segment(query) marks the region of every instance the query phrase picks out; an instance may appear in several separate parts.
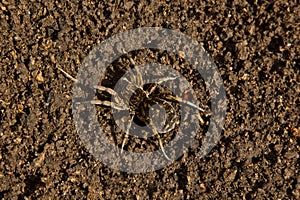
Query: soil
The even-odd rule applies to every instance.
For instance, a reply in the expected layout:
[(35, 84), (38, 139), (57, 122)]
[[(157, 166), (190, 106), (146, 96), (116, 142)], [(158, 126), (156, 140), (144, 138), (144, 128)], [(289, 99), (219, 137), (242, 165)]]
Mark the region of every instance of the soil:
[[(83, 1), (42, 1), (38, 2), (28, 1), (3, 0), (0, 4), (0, 15), (1, 19), (0, 34), (1, 44), (0, 49), (0, 138), (0, 199), (300, 199), (299, 156), (300, 147), (299, 106), (300, 79), (299, 72), (300, 29), (299, 25), (300, 7), (296, 0), (260, 1), (254, 0), (214, 1), (170, 1), (166, 2), (148, 1), (110, 1), (105, 2)], [(176, 29), (202, 43), (217, 65), (223, 80), (228, 101), (225, 125), (222, 132), (222, 138), (209, 154), (201, 159), (197, 159), (197, 151), (192, 149), (170, 165), (154, 172), (135, 174), (126, 173), (111, 169), (95, 159), (87, 150), (80, 140), (75, 128), (72, 115), (72, 92), (73, 82), (62, 74), (56, 67), (60, 67), (72, 75), (76, 75), (84, 59), (92, 49), (106, 39), (122, 31), (144, 26)], [(146, 53), (134, 52), (130, 54), (138, 63), (144, 54), (156, 62), (173, 64), (180, 60), (154, 53), (152, 57)]]

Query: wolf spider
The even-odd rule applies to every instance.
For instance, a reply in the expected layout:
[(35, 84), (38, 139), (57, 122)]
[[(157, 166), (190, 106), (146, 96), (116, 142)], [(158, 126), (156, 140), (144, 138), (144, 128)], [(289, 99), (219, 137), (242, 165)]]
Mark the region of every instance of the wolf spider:
[[(153, 120), (145, 110), (149, 110), (150, 106), (154, 104), (163, 104), (169, 108), (168, 114), (175, 113), (174, 117), (169, 121), (173, 121), (177, 117), (175, 108), (169, 101), (174, 102), (178, 102), (183, 103), (191, 107), (196, 109), (201, 112), (205, 111), (197, 105), (191, 102), (184, 98), (168, 93), (160, 93), (164, 88), (159, 85), (163, 82), (170, 81), (175, 79), (178, 77), (167, 77), (160, 79), (157, 83), (153, 84), (148, 84), (148, 87), (144, 87), (143, 81), (140, 73), (137, 69), (136, 73), (137, 77), (137, 84), (133, 85), (141, 92), (136, 91), (133, 96), (140, 96), (140, 98), (132, 98), (128, 99), (129, 104), (124, 104), (121, 99), (118, 93), (114, 90), (110, 88), (99, 85), (95, 86), (95, 89), (109, 94), (115, 98), (115, 103), (111, 101), (103, 100), (93, 100), (88, 103), (96, 105), (100, 105), (104, 106), (111, 107), (118, 110), (130, 110), (130, 119), (125, 119), (128, 121), (128, 125), (125, 129), (125, 135), (122, 142), (121, 150), (121, 154), (122, 154), (126, 141), (129, 136), (129, 131), (132, 125), (132, 122), (136, 119), (143, 123), (151, 128), (153, 135), (158, 138), (160, 147), (162, 152), (166, 159), (170, 160), (165, 151), (163, 145), (161, 137), (153, 121)], [(57, 69), (61, 72), (68, 78), (75, 82), (78, 82), (78, 80), (59, 67), (57, 65)], [(163, 129), (163, 132), (167, 132), (171, 130), (175, 127), (175, 123), (166, 125)], [(204, 124), (203, 120), (199, 113), (198, 118), (201, 124)], [(130, 57), (128, 57), (132, 65), (135, 66), (134, 60)], [(132, 84), (130, 80), (126, 79), (127, 84)], [(140, 95), (134, 95), (136, 94), (142, 94)], [(132, 102), (137, 101), (134, 103)]]

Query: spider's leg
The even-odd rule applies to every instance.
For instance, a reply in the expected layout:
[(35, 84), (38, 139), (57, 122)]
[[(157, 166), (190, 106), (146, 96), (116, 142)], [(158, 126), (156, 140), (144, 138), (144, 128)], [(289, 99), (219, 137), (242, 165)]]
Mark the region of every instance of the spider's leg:
[[(144, 81), (143, 81), (141, 73), (138, 67), (135, 68), (136, 72), (137, 84), (134, 84), (135, 86), (142, 89), (143, 85), (144, 85)], [(131, 65), (136, 66), (136, 64), (134, 60), (129, 56), (126, 57), (129, 59), (129, 60), (131, 64)], [(124, 50), (122, 50), (124, 54), (128, 53), (123, 49)]]
[[(129, 56), (127, 56), (130, 61), (130, 62), (134, 67), (136, 65), (133, 59)], [(123, 48), (122, 50), (123, 54), (127, 54), (129, 52), (126, 52)]]
[[(113, 89), (109, 88), (99, 85), (98, 86), (94, 86), (94, 88), (100, 90), (98, 91), (103, 91), (108, 93), (113, 96), (114, 96), (117, 103), (116, 105), (115, 103), (108, 101), (96, 100), (81, 102), (77, 102), (77, 104), (86, 103), (91, 103), (97, 105), (102, 105), (114, 108), (118, 110), (125, 110), (129, 108), (124, 104), (122, 104), (122, 102), (120, 99), (120, 98), (117, 93)], [(65, 71), (59, 67), (57, 67), (64, 75), (70, 79), (75, 82), (77, 82), (79, 81)], [(120, 105), (117, 105), (118, 104)]]
[(143, 88), (144, 82), (142, 78), (142, 76), (140, 72), (138, 67), (134, 68), (136, 69), (136, 71), (137, 85), (141, 88)]
[[(87, 102), (95, 105), (100, 105), (107, 106), (113, 108), (117, 110), (127, 110), (127, 107), (123, 106), (124, 105), (119, 106), (114, 103), (109, 101), (96, 100), (92, 100)], [(80, 103), (86, 103), (84, 102), (77, 102)]]
[(123, 80), (125, 80), (128, 84), (132, 84), (135, 88), (135, 89), (139, 88), (139, 89), (143, 90), (142, 86), (135, 84), (137, 83), (132, 83), (131, 81), (126, 78), (123, 78)]
[(156, 85), (151, 88), (149, 92), (146, 91), (146, 96), (149, 97), (154, 91), (158, 86), (159, 85), (164, 82), (171, 81), (169, 80), (174, 80), (178, 78), (178, 76), (174, 76), (176, 77), (164, 77), (160, 79), (159, 78), (156, 82)]
[(125, 143), (129, 136), (129, 131), (133, 121), (134, 116), (133, 114), (129, 121), (128, 125), (126, 129), (125, 135), (122, 143), (121, 150), (121, 154), (122, 154), (124, 149)]
[(158, 100), (163, 102), (167, 104), (169, 105), (167, 106), (170, 106), (172, 111), (174, 114), (174, 115), (171, 119), (170, 121), (175, 122), (170, 125), (169, 124), (165, 126), (163, 132), (165, 133), (171, 131), (173, 128), (174, 130), (175, 124), (176, 126), (175, 119), (179, 117), (178, 116), (176, 112), (176, 110), (173, 105), (169, 102), (163, 99), (159, 98), (158, 99)]
[[(137, 84), (140, 88), (141, 87), (144, 85), (141, 73), (138, 67), (135, 68), (136, 72)], [(134, 60), (130, 57), (128, 57), (130, 61), (130, 63), (134, 66), (136, 66), (136, 64)]]
[(188, 105), (194, 108), (195, 108), (200, 111), (202, 112), (206, 111), (202, 108), (201, 108), (195, 104), (180, 97), (176, 96), (175, 97), (173, 96), (169, 96), (165, 98), (170, 98), (172, 100), (176, 100), (180, 102)]
[(167, 155), (164, 149), (161, 138), (156, 129), (154, 125), (153, 124), (152, 120), (150, 118), (150, 124), (149, 124), (151, 128), (152, 129), (154, 134), (156, 135), (159, 140), (159, 144), (162, 151), (167, 160), (171, 160)]
[(117, 94), (113, 89), (109, 88), (99, 85), (95, 86), (94, 87), (94, 88), (99, 90), (100, 91), (104, 91), (112, 95), (113, 96), (117, 95)]
[(204, 125), (205, 122), (204, 121), (199, 112), (198, 114), (198, 118), (200, 122), (201, 125)]
[(161, 83), (174, 80), (180, 77), (178, 76), (173, 76), (175, 77), (169, 76), (167, 77), (165, 77), (158, 79), (157, 84), (161, 84)]
[[(116, 93), (113, 89), (102, 86), (94, 86), (94, 88), (100, 90), (100, 91), (104, 91), (112, 95), (116, 95)], [(78, 80), (65, 71), (61, 68), (57, 66), (56, 66), (58, 70), (62, 72), (65, 76), (75, 82), (78, 82)]]
[(78, 80), (73, 77), (61, 68), (57, 66), (55, 67), (60, 71), (67, 77), (73, 81), (76, 82), (78, 82)]

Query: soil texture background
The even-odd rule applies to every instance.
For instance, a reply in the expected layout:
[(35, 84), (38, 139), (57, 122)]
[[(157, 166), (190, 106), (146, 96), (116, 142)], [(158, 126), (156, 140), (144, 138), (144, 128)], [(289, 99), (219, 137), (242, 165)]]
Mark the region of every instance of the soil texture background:
[[(300, 199), (299, 157), (300, 145), (299, 109), (300, 75), (299, 71), (300, 7), (296, 0), (268, 1), (249, 0), (217, 1), (130, 1), (109, 0), (105, 2), (89, 1), (46, 1), (4, 0), (0, 4), (0, 190), (0, 199)], [(225, 125), (222, 132), (222, 137), (215, 148), (203, 159), (197, 159), (197, 151), (192, 149), (172, 164), (155, 172), (140, 174), (130, 174), (111, 169), (95, 159), (86, 149), (77, 135), (72, 116), (72, 92), (73, 82), (62, 74), (57, 67), (62, 68), (75, 77), (84, 59), (92, 49), (106, 39), (122, 31), (144, 26), (151, 27), (162, 27), (180, 31), (201, 43), (214, 60), (222, 76), (228, 101)], [(138, 64), (150, 60), (154, 62), (188, 67), (180, 58), (160, 52), (138, 51), (129, 54)], [(201, 78), (187, 77), (195, 84), (201, 83)], [(128, 58), (122, 56), (120, 62), (126, 65), (130, 65)], [(135, 146), (133, 142), (126, 145), (127, 150)], [(100, 105), (99, 112), (108, 109)]]

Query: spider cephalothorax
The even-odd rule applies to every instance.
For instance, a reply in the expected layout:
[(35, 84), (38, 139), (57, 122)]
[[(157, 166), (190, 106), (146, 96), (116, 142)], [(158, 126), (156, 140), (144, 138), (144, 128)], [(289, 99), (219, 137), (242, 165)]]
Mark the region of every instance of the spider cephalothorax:
[[(175, 123), (176, 107), (176, 102), (171, 102), (166, 98), (172, 96), (172, 93), (165, 88), (155, 84), (149, 84), (144, 86), (143, 85), (143, 90), (139, 89), (137, 90), (130, 100), (130, 109), (133, 110), (134, 116), (134, 122), (141, 126), (147, 126), (150, 122), (150, 118), (155, 116), (160, 117), (165, 117), (165, 124), (160, 124), (160, 126), (164, 126), (167, 130), (169, 125), (171, 127), (170, 123)], [(150, 108), (154, 107), (160, 106), (163, 109), (156, 109), (155, 112)], [(153, 90), (153, 91), (148, 97), (147, 95)], [(162, 111), (164, 109), (165, 113)], [(163, 121), (160, 122), (163, 123)]]

